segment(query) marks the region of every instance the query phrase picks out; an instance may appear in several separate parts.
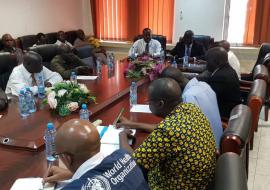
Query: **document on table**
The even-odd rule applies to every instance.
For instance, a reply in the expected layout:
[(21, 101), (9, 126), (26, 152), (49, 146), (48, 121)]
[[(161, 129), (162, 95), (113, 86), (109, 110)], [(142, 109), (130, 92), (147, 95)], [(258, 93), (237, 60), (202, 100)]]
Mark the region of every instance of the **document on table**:
[[(116, 150), (120, 148), (119, 145), (120, 144), (119, 139), (119, 133), (124, 130), (122, 128), (118, 129), (117, 129), (112, 125), (108, 125), (110, 126), (97, 126), (97, 129), (100, 135), (101, 139), (101, 151), (105, 153), (111, 153)], [(132, 135), (135, 135), (136, 131), (137, 130), (132, 130)], [(132, 144), (132, 141), (130, 141), (129, 144)]]
[(78, 75), (77, 78), (77, 80), (93, 80), (97, 79), (98, 76), (88, 76)]
[(137, 104), (138, 105), (133, 105), (130, 111), (131, 112), (146, 113), (152, 113), (150, 110), (149, 105)]
[(31, 190), (54, 190), (55, 188), (55, 184), (48, 184), (50, 183), (45, 184), (44, 188), (43, 189), (42, 181), (43, 179), (38, 177), (36, 178), (23, 178), (17, 179), (11, 188), (11, 190), (20, 190), (24, 189)]

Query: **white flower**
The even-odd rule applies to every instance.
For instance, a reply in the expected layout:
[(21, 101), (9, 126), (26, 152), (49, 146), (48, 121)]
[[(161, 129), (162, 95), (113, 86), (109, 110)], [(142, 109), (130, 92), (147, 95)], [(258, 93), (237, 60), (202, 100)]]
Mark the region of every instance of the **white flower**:
[(89, 91), (87, 87), (85, 87), (87, 86), (83, 84), (79, 84), (81, 90), (85, 93), (89, 93)]
[(54, 99), (56, 95), (55, 91), (51, 91), (50, 93), (49, 91), (48, 98), (49, 99)]
[(69, 80), (64, 81), (68, 84), (70, 84), (72, 82)]
[(57, 105), (57, 100), (53, 97), (48, 97), (48, 103), (51, 109), (56, 109)]
[(46, 94), (48, 94), (53, 91), (54, 87), (45, 87)]
[(62, 97), (67, 91), (68, 90), (62, 89), (60, 90), (59, 90), (57, 95), (59, 96), (57, 97)]
[(68, 108), (71, 112), (76, 110), (80, 107), (79, 106), (77, 102), (72, 102), (67, 105)]

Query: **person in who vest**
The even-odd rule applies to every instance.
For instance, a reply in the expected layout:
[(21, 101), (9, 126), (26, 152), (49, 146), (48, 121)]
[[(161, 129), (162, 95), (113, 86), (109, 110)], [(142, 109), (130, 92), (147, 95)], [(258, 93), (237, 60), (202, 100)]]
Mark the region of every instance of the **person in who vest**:
[(88, 121), (76, 119), (72, 119), (64, 123), (57, 132), (55, 140), (56, 146), (56, 153), (60, 158), (68, 169), (64, 169), (53, 165), (49, 170), (47, 176), (43, 178), (43, 183), (51, 182), (56, 182), (71, 179), (71, 182), (66, 185), (63, 189), (66, 190), (76, 189), (85, 190), (95, 189), (110, 190), (137, 190), (144, 190), (149, 189), (148, 185), (143, 176), (143, 173), (132, 158), (130, 154), (124, 150), (118, 149), (111, 154), (107, 155), (100, 151), (100, 140), (98, 131), (93, 124)]

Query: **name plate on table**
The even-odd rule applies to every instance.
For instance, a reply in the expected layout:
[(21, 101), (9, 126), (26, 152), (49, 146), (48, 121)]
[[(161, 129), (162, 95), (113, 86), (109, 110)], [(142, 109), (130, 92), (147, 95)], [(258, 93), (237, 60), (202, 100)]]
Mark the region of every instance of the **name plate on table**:
[(31, 141), (20, 139), (15, 139), (7, 137), (1, 136), (0, 137), (0, 145), (16, 149), (23, 149), (33, 151), (38, 151), (44, 144), (44, 143), (43, 139), (38, 139), (35, 141)]

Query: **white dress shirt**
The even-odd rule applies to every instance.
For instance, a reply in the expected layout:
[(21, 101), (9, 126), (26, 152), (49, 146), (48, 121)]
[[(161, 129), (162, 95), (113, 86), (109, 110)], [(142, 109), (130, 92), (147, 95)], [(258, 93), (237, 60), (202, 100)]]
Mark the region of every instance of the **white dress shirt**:
[[(30, 87), (30, 89), (34, 95), (36, 95), (38, 91), (38, 87), (36, 86), (32, 86), (32, 80), (31, 73), (28, 72), (25, 68), (23, 64), (20, 65), (15, 67), (12, 72), (9, 78), (5, 92), (6, 92), (6, 94), (12, 93), (11, 94), (18, 96), (21, 89), (25, 87)], [(38, 80), (38, 75), (41, 74), (43, 75), (44, 82), (45, 81), (49, 82), (53, 85), (58, 82), (60, 82), (63, 80), (61, 76), (58, 73), (50, 71), (50, 70), (43, 66), (43, 68), (41, 72), (39, 73), (35, 73), (34, 76), (37, 82)]]
[[(129, 51), (129, 57), (135, 56), (136, 58), (139, 55), (143, 54), (145, 52), (145, 48), (147, 43), (143, 40), (145, 39), (139, 39), (133, 44)], [(155, 57), (158, 57), (160, 54), (161, 50), (161, 46), (160, 42), (154, 39), (151, 39), (149, 43), (149, 54)]]
[(239, 60), (238, 59), (232, 51), (229, 51), (228, 54), (228, 60), (230, 65), (236, 72), (239, 79), (241, 79), (240, 64)]
[(59, 46), (63, 44), (70, 46), (70, 48), (73, 48), (73, 45), (66, 40), (64, 43), (58, 40), (54, 43)]

